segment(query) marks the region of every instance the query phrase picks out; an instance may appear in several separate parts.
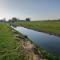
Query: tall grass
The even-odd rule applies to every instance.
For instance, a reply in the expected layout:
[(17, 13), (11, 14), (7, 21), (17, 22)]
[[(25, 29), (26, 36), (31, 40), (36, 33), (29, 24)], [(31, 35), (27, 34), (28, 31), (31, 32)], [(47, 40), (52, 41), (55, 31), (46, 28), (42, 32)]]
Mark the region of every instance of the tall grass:
[(21, 47), (19, 47), (21, 46), (17, 44), (19, 43), (15, 40), (16, 38), (13, 34), (13, 33), (10, 28), (10, 26), (4, 23), (0, 23), (0, 60), (25, 60), (23, 51)]

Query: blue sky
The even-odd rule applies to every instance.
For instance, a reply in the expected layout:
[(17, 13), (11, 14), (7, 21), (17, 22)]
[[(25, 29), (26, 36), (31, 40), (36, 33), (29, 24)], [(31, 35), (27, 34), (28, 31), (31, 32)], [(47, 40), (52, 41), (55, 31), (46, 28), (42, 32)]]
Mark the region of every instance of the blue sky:
[(4, 18), (9, 19), (13, 17), (16, 17), (20, 19), (25, 19), (27, 17), (31, 18), (31, 20), (40, 20), (53, 19), (59, 19), (60, 17), (60, 0), (0, 0), (0, 19)]

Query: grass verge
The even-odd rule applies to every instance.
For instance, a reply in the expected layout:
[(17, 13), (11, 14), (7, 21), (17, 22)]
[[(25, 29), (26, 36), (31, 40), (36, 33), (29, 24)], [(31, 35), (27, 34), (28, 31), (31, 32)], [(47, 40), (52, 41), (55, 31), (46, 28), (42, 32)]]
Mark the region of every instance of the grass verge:
[(25, 60), (25, 56), (23, 52), (24, 52), (20, 44), (18, 44), (17, 40), (16, 42), (16, 37), (13, 35), (15, 35), (12, 31), (12, 30), (9, 25), (4, 23), (0, 23), (0, 60)]

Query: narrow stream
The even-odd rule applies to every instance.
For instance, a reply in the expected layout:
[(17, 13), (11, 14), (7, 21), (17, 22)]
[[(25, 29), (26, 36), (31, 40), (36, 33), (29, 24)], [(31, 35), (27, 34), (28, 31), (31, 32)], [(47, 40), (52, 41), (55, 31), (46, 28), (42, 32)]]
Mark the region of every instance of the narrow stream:
[(15, 29), (24, 35), (28, 36), (29, 40), (30, 39), (36, 44), (40, 47), (43, 48), (50, 53), (51, 53), (57, 56), (60, 56), (60, 37), (48, 34), (47, 33), (39, 32), (29, 29), (22, 27), (16, 27)]

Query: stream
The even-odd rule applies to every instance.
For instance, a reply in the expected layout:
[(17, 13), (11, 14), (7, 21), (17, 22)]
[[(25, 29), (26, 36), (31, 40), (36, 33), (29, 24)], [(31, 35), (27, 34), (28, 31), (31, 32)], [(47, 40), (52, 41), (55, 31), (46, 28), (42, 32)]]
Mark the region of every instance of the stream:
[(38, 46), (45, 49), (46, 51), (52, 54), (60, 57), (60, 37), (52, 35), (46, 33), (40, 32), (30, 29), (29, 29), (22, 27), (15, 27), (17, 28), (13, 28), (18, 31), (24, 35), (28, 36), (29, 39), (33, 41), (32, 42), (36, 44)]

